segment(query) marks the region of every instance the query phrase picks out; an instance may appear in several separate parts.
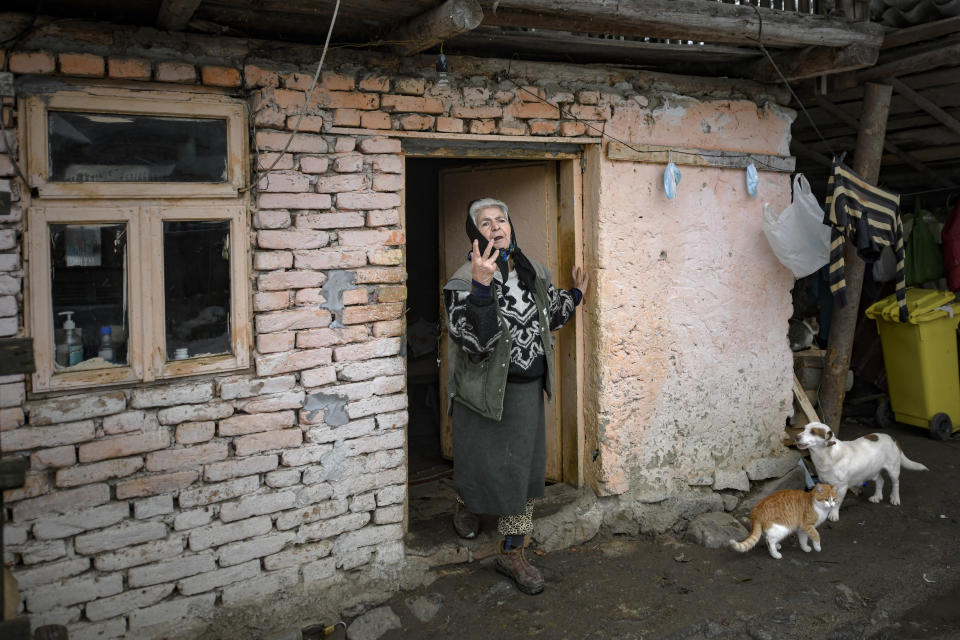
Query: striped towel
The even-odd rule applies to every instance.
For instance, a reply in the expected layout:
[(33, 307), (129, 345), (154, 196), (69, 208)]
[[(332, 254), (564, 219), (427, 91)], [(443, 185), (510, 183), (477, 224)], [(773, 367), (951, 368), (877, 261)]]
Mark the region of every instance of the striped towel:
[(856, 243), (858, 255), (868, 263), (878, 260), (883, 247), (892, 246), (897, 261), (896, 272), (896, 293), (901, 323), (908, 319), (905, 291), (904, 251), (902, 222), (899, 213), (899, 195), (883, 190), (866, 182), (842, 162), (842, 158), (835, 158), (828, 186), (824, 223), (831, 227), (829, 279), (831, 294), (839, 297), (842, 305), (846, 303), (844, 269), (844, 238)]

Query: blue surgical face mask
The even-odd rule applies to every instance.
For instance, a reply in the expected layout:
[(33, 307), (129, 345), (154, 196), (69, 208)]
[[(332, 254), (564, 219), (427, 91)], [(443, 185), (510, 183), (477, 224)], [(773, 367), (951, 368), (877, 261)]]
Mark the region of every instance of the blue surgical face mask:
[(665, 170), (663, 180), (666, 193), (668, 199), (673, 199), (677, 193), (677, 186), (681, 179), (681, 173), (673, 162), (669, 162)]
[(753, 163), (750, 163), (746, 168), (746, 182), (747, 190), (750, 196), (754, 197), (757, 195), (759, 178), (757, 170)]

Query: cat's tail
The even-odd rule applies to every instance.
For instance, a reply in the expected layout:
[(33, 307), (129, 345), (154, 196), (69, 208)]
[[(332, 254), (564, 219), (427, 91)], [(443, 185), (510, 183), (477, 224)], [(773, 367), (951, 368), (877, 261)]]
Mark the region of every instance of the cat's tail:
[(901, 450), (900, 457), (900, 464), (901, 468), (914, 471), (922, 471), (929, 470), (926, 466), (920, 463), (911, 460), (907, 458), (905, 454)]
[(748, 537), (742, 541), (738, 542), (732, 539), (729, 542), (732, 549), (741, 553), (746, 552), (753, 548), (761, 538), (762, 532), (762, 527), (759, 521), (752, 521), (752, 529)]

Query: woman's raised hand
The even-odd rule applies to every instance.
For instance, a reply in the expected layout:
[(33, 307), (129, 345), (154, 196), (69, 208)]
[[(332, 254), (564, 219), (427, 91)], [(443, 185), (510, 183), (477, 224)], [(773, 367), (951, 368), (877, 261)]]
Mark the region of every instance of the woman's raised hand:
[(493, 243), (489, 242), (484, 252), (480, 254), (478, 241), (474, 240), (473, 245), (473, 249), (470, 255), (472, 275), (472, 279), (486, 286), (490, 285), (497, 270), (496, 259), (499, 253), (499, 251), (493, 247)]
[(579, 289), (585, 297), (589, 283), (589, 275), (583, 267), (579, 266), (574, 266), (572, 270), (572, 277), (575, 288)]

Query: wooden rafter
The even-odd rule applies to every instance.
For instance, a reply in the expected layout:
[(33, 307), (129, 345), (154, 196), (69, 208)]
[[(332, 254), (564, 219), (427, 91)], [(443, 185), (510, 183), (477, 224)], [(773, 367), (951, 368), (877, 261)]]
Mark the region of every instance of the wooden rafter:
[(412, 55), (425, 50), (443, 41), (476, 28), (483, 20), (483, 12), (477, 0), (448, 0), (441, 5), (414, 18), (387, 35), (383, 40), (400, 43), (394, 46), (395, 51), (401, 55)]
[(941, 47), (913, 55), (909, 55), (856, 73), (856, 80), (857, 84), (875, 80), (881, 80), (902, 75), (918, 73), (929, 70), (942, 65), (956, 65), (960, 58), (960, 41), (954, 40)]
[[(775, 57), (776, 65), (787, 81), (792, 81), (861, 69), (875, 64), (879, 54), (879, 48), (855, 44), (843, 48), (823, 47), (814, 47), (799, 53), (789, 52)], [(768, 60), (765, 58), (757, 63), (752, 74), (753, 79), (762, 82), (777, 82), (782, 79)]]
[(869, 23), (854, 23), (838, 18), (801, 14), (747, 6), (697, 0), (621, 0), (617, 2), (598, 2), (591, 0), (498, 0), (496, 13), (491, 11), (484, 19), (486, 25), (545, 28), (579, 32), (598, 31), (612, 34), (747, 45), (756, 45), (760, 27), (758, 12), (763, 19), (763, 43), (769, 46), (782, 47), (822, 46), (843, 47), (855, 44), (878, 48), (883, 42), (883, 30), (880, 25)]
[(960, 16), (944, 19), (894, 31), (885, 35), (881, 49), (887, 49), (931, 40), (960, 31)]
[(157, 26), (162, 29), (172, 31), (180, 30), (184, 29), (189, 22), (202, 0), (163, 0), (157, 15)]
[(893, 77), (890, 81), (895, 91), (916, 106), (929, 114), (949, 129), (960, 135), (960, 122), (944, 110), (939, 107), (933, 102), (912, 89), (902, 81)]

